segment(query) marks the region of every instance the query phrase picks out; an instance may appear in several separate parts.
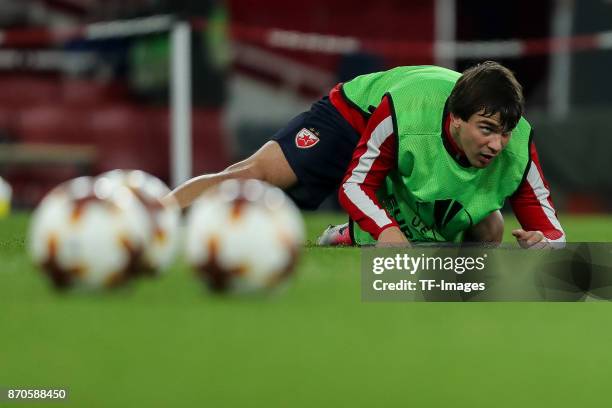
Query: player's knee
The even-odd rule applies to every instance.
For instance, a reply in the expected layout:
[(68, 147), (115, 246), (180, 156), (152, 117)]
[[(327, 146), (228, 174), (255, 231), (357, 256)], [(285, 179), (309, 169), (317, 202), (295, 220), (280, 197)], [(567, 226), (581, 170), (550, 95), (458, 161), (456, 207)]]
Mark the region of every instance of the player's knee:
[(230, 166), (224, 170), (224, 173), (231, 174), (231, 178), (254, 179), (264, 181), (273, 185), (278, 185), (277, 180), (278, 176), (275, 172), (275, 168), (270, 168), (269, 163), (255, 158), (250, 158)]
[(500, 211), (494, 211), (484, 220), (483, 233), (483, 237), (482, 242), (487, 242), (492, 243), (499, 244), (503, 241), (504, 226), (504, 222), (503, 217)]
[(252, 177), (265, 181), (275, 186), (282, 188), (287, 188), (293, 185), (297, 182), (297, 177), (289, 164), (279, 144), (274, 141), (270, 141), (265, 144), (245, 162), (248, 162), (249, 171)]
[(242, 161), (232, 165), (224, 170), (227, 176), (234, 178), (248, 178), (261, 180), (281, 188), (286, 188), (292, 186), (297, 182), (297, 178), (284, 155), (278, 143), (272, 141), (267, 143), (250, 157)]
[(261, 164), (256, 161), (250, 158), (243, 161), (233, 164), (226, 168), (223, 172), (232, 175), (232, 177), (244, 179), (256, 179), (265, 181), (265, 174)]
[(471, 229), (468, 233), (468, 240), (471, 241), (495, 244), (499, 244), (503, 241), (504, 225), (503, 217), (500, 211), (494, 211), (483, 220)]
[(503, 240), (504, 228), (504, 222), (503, 217), (498, 210), (493, 217), (492, 225), (490, 227), (490, 234), (491, 242), (498, 244), (501, 244)]

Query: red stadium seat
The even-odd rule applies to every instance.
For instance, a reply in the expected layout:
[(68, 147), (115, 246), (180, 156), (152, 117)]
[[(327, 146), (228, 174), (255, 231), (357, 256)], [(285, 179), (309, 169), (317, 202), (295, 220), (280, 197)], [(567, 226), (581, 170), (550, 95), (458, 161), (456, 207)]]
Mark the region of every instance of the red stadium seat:
[(223, 129), (222, 122), (222, 111), (219, 110), (197, 108), (193, 110), (193, 147), (194, 151), (193, 164), (193, 171), (195, 175), (212, 172), (219, 171), (227, 167), (230, 163), (230, 143)]
[(22, 142), (33, 143), (56, 143), (79, 144), (90, 144), (94, 142), (90, 131), (91, 111), (87, 110), (77, 110), (73, 107), (69, 107), (62, 104), (55, 105), (49, 104), (45, 104), (23, 110), (19, 115), (17, 131)]
[(98, 106), (106, 104), (117, 103), (126, 100), (128, 93), (127, 85), (118, 82), (108, 83), (104, 83), (88, 80), (76, 80), (72, 79), (62, 82), (62, 98), (65, 103), (74, 106), (82, 107), (87, 106)]
[(149, 111), (132, 105), (123, 104), (102, 109), (93, 115), (91, 124), (94, 141), (100, 152), (101, 160), (97, 163), (96, 168), (99, 172), (120, 168), (129, 169), (140, 169), (166, 179), (168, 171), (168, 155), (167, 136), (156, 126), (154, 118)]
[(56, 102), (61, 98), (61, 84), (57, 78), (51, 76), (47, 77), (38, 77), (26, 75), (2, 75), (0, 78), (0, 106), (9, 106), (13, 108), (17, 108)]

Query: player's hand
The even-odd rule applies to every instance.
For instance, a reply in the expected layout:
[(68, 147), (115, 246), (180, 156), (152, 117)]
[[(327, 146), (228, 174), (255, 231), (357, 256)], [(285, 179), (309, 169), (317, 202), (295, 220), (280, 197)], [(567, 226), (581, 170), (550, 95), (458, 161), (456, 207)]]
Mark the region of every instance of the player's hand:
[(551, 247), (548, 239), (544, 236), (542, 232), (538, 231), (526, 231), (522, 229), (517, 229), (512, 231), (512, 235), (516, 238), (520, 246), (525, 249), (540, 249), (547, 248)]
[(376, 246), (379, 247), (395, 247), (400, 246), (405, 247), (410, 246), (409, 242), (402, 231), (396, 226), (391, 227), (387, 228), (380, 233)]

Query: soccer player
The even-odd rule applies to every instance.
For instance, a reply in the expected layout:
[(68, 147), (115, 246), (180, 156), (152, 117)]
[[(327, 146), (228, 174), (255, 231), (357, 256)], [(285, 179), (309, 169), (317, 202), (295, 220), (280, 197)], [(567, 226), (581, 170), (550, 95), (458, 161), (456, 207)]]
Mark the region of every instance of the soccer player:
[(310, 111), (300, 114), (252, 156), (216, 174), (197, 177), (180, 186), (172, 193), (183, 207), (187, 206), (206, 188), (228, 178), (254, 178), (264, 180), (286, 190), (301, 208), (314, 209), (339, 186), (339, 201), (349, 215), (349, 224), (328, 228), (318, 242), (324, 245), (353, 244), (407, 244), (411, 242), (459, 242), (464, 241), (500, 243), (503, 235), (503, 218), (500, 211), (507, 197), (522, 228), (512, 232), (522, 247), (537, 248), (565, 241), (565, 234), (557, 218), (532, 138), (532, 126), (522, 117), (523, 99), (521, 86), (509, 70), (496, 62), (488, 61), (468, 69), (462, 74), (436, 66), (399, 67), (388, 71), (364, 75), (334, 87), (328, 95), (312, 105)]

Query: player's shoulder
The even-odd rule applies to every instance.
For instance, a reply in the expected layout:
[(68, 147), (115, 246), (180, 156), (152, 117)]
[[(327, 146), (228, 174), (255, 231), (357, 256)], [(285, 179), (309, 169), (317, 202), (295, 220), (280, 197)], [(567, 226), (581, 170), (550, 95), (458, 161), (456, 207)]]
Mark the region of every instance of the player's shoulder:
[(440, 83), (453, 85), (457, 81), (461, 74), (455, 71), (443, 67), (428, 65), (423, 65), (419, 66), (400, 66), (387, 71), (388, 74), (398, 79), (395, 83), (397, 87), (401, 87), (409, 85), (420, 84), (431, 84)]
[(456, 77), (458, 78), (461, 74), (458, 72), (444, 67), (432, 65), (414, 65), (410, 66), (398, 66), (390, 69), (385, 72), (392, 73), (400, 73), (413, 75), (418, 76), (426, 76), (449, 77)]
[(521, 117), (516, 126), (512, 132), (513, 136), (515, 135), (519, 135), (524, 137), (528, 139), (531, 135), (532, 130), (532, 126), (531, 125), (525, 117)]
[(389, 89), (389, 93), (392, 98), (403, 105), (407, 105), (424, 108), (418, 105), (425, 104), (429, 105), (432, 104), (437, 105), (441, 103), (443, 105), (461, 74), (445, 68), (434, 66), (408, 66), (395, 68), (392, 74), (397, 80), (392, 81)]
[(512, 131), (512, 136), (508, 145), (504, 151), (505, 156), (512, 156), (514, 161), (520, 159), (517, 163), (521, 163), (529, 158), (529, 146), (532, 134), (532, 128), (528, 121), (523, 116)]

